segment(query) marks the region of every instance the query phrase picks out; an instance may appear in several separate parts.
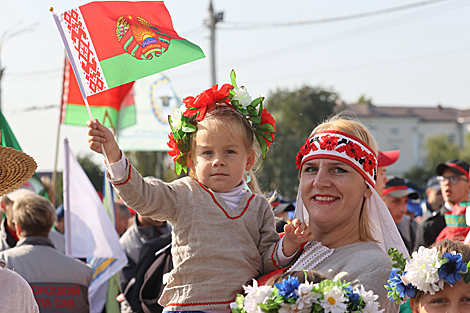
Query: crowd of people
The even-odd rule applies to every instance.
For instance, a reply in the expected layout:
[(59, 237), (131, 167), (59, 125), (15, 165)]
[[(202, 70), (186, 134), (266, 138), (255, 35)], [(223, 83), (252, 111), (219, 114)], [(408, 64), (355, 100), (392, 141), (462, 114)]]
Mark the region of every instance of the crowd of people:
[[(470, 228), (466, 223), (465, 217), (470, 188), (468, 163), (457, 159), (437, 165), (436, 176), (429, 179), (425, 189), (426, 201), (416, 204), (422, 193), (413, 183), (401, 177), (386, 175), (387, 168), (398, 160), (400, 151), (380, 151), (376, 141), (368, 129), (356, 119), (340, 113), (317, 125), (301, 147), (294, 161), (299, 171), (299, 184), (296, 202), (261, 195), (252, 169), (257, 160), (266, 158), (276, 130), (274, 119), (260, 104), (263, 99), (251, 99), (245, 89), (237, 87), (233, 76), (232, 85), (215, 86), (196, 97), (185, 98), (185, 105), (171, 116), (170, 152), (178, 172), (187, 172), (187, 176), (168, 183), (153, 177), (143, 178), (128, 160), (117, 144), (111, 131), (95, 120), (87, 123), (90, 150), (106, 154), (107, 175), (120, 199), (115, 203), (116, 229), (129, 263), (118, 273), (122, 292), (118, 297), (121, 312), (206, 312), (210, 313), (247, 312), (311, 312), (313, 307), (328, 312), (465, 312), (470, 309), (470, 292), (469, 279), (470, 249), (464, 241)], [(35, 172), (30, 169), (23, 176), (0, 182), (6, 188), (0, 204), (4, 215), (0, 230), (0, 281), (5, 287), (0, 288), (0, 312), (89, 312), (88, 288), (92, 279), (92, 269), (82, 260), (72, 259), (64, 254), (64, 207), (55, 208), (49, 200), (26, 189), (15, 189)], [(1, 155), (3, 165), (8, 158), (29, 158), (25, 153)], [(256, 304), (266, 304), (271, 297), (277, 306), (264, 310)], [(251, 305), (251, 299), (265, 291), (266, 297)], [(238, 294), (244, 294), (244, 300), (235, 302)]]

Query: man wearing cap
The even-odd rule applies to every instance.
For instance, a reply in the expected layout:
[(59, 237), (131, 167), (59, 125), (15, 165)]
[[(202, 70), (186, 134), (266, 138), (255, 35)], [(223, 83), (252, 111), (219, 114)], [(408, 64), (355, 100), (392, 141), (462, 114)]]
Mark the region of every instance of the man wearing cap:
[(400, 150), (393, 150), (389, 151), (379, 151), (378, 156), (378, 161), (377, 180), (375, 189), (380, 196), (382, 194), (388, 180), (386, 174), (386, 167), (394, 164), (397, 160), (400, 154)]
[(442, 195), (440, 183), (437, 178), (437, 175), (428, 179), (425, 192), (427, 197), (426, 201), (421, 203), (422, 215), (423, 219), (434, 214), (432, 213), (436, 211), (443, 205), (444, 201)]
[(284, 226), (289, 223), (287, 222), (288, 218), (288, 212), (290, 211), (294, 211), (295, 209), (294, 205), (290, 202), (281, 198), (277, 201), (273, 202), (271, 205), (273, 209), (273, 212), (275, 216), (276, 224), (276, 230), (279, 234), (280, 233), (284, 232)]
[[(15, 224), (13, 221), (13, 210), (12, 210), (14, 202), (19, 200), (23, 197), (27, 195), (35, 195), (34, 191), (24, 188), (20, 188), (6, 195), (1, 198), (0, 203), (1, 207), (1, 211), (5, 213), (5, 217), (0, 226), (0, 251), (2, 251), (16, 246), (16, 244), (19, 240), (15, 228)], [(53, 243), (56, 249), (65, 254), (65, 243), (64, 238), (59, 232), (55, 230), (51, 230), (48, 237)]]
[(468, 196), (470, 191), (469, 174), (469, 165), (467, 162), (457, 159), (456, 159), (438, 165), (436, 169), (437, 178), (440, 183), (441, 190), (444, 201), (444, 203), (439, 210), (434, 211), (432, 215), (424, 219), (419, 225), (417, 230), (415, 251), (421, 246), (428, 247), (435, 242), (437, 237), (446, 225), (444, 214), (452, 210), (455, 205), (464, 201), (468, 201)]
[[(411, 190), (407, 187), (404, 179), (396, 176), (390, 176), (383, 192), (382, 197), (391, 214), (394, 221), (397, 225), (401, 223), (407, 211), (407, 204), (409, 199), (415, 199), (419, 198), (419, 194), (413, 190)], [(413, 225), (414, 221), (407, 219), (408, 223), (398, 229), (407, 249), (410, 254), (414, 247), (415, 237), (415, 225)]]

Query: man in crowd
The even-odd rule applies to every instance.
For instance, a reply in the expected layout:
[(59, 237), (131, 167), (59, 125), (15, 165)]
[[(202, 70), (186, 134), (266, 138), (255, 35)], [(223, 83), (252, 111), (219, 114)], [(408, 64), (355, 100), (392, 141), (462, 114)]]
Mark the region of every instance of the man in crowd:
[(404, 179), (396, 176), (390, 176), (383, 192), (382, 197), (391, 214), (394, 221), (397, 225), (404, 221), (404, 218), (407, 222), (405, 226), (403, 222), (398, 229), (408, 251), (409, 251), (410, 255), (414, 247), (416, 227), (416, 223), (407, 216), (407, 204), (409, 199), (415, 199), (419, 198), (419, 193), (409, 189), (406, 184)]
[[(14, 202), (19, 200), (23, 197), (27, 195), (35, 195), (34, 191), (24, 188), (20, 188), (6, 195), (1, 198), (0, 203), (1, 207), (1, 211), (5, 213), (5, 218), (2, 222), (0, 228), (0, 251), (15, 247), (19, 239), (16, 233), (15, 228), (15, 224), (13, 220), (13, 209)], [(57, 230), (52, 230), (49, 235), (49, 239), (51, 240), (54, 245), (60, 252), (65, 253), (65, 243), (64, 238)]]
[[(56, 212), (50, 201), (39, 195), (27, 195), (14, 202), (13, 209), (13, 217), (19, 240), (14, 248), (0, 252), (0, 257), (6, 261), (8, 268), (13, 269), (25, 279), (31, 286), (35, 297), (40, 309), (41, 313), (56, 312), (89, 312), (88, 290), (92, 277), (92, 269), (81, 262), (68, 257), (55, 249), (51, 241), (47, 238), (56, 218)], [(56, 292), (48, 292), (52, 289)]]
[(396, 162), (400, 154), (400, 150), (393, 150), (389, 151), (379, 151), (378, 156), (378, 168), (377, 173), (376, 190), (379, 195), (382, 195), (384, 189), (388, 180), (386, 173), (386, 167), (390, 166)]
[[(150, 218), (135, 214), (132, 225), (125, 232), (120, 239), (120, 242), (128, 258), (128, 263), (122, 270), (119, 275), (120, 282), (123, 293), (130, 287), (129, 284), (136, 275), (141, 249), (144, 244), (156, 238), (168, 238), (171, 234), (171, 227), (167, 222), (157, 221)], [(137, 295), (137, 299), (126, 299), (121, 304), (121, 312), (133, 312), (131, 305), (128, 303), (140, 302)]]
[(444, 201), (444, 204), (436, 211), (434, 211), (432, 215), (427, 217), (418, 225), (415, 250), (422, 246), (428, 247), (435, 242), (437, 237), (446, 225), (445, 219), (444, 215), (452, 209), (458, 203), (468, 200), (468, 195), (470, 191), (469, 174), (469, 165), (467, 162), (457, 159), (455, 159), (438, 165), (436, 169), (437, 178), (440, 183), (441, 190)]
[(423, 219), (434, 214), (432, 213), (435, 212), (443, 205), (444, 201), (441, 190), (440, 182), (438, 181), (437, 176), (435, 176), (428, 179), (425, 192), (427, 197), (426, 201), (421, 203), (422, 213), (422, 217)]

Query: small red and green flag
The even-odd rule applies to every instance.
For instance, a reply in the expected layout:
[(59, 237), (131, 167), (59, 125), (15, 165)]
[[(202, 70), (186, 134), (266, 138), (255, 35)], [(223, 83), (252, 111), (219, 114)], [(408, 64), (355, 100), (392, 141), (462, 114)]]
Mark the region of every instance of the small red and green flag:
[(179, 36), (173, 28), (172, 21), (169, 13), (162, 1), (143, 1), (139, 2), (117, 1), (107, 1), (105, 2), (93, 2), (54, 16), (57, 25), (78, 81), (83, 98), (132, 81), (193, 61), (204, 58), (204, 54), (198, 46)]
[[(136, 123), (136, 112), (133, 94), (133, 82), (125, 84), (88, 97), (87, 100), (94, 118), (98, 119), (102, 124), (115, 130), (121, 130)], [(80, 92), (79, 86), (71, 67), (70, 62), (66, 59), (64, 71), (64, 79), (63, 92), (60, 116), (60, 123), (85, 126), (86, 121), (90, 119), (85, 103)]]

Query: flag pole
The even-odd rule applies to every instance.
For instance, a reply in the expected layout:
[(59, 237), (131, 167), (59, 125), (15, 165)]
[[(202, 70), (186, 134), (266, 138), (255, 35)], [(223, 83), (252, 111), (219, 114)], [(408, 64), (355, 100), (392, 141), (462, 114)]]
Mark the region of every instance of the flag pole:
[[(89, 105), (87, 100), (87, 96), (85, 90), (85, 89), (80, 79), (78, 79), (79, 75), (79, 72), (77, 67), (72, 56), (69, 45), (65, 45), (66, 51), (70, 61), (74, 73), (77, 78), (77, 82), (86, 106), (90, 119), (94, 121), (94, 119)], [(53, 7), (49, 7), (51, 8), (49, 9), (53, 16), (53, 18), (58, 28), (60, 35), (62, 38), (63, 42), (66, 42), (65, 34), (63, 33), (58, 16), (54, 12)], [(110, 165), (109, 164), (109, 161), (103, 145), (101, 142), (101, 146), (102, 152), (104, 156), (106, 164)], [(110, 174), (113, 176), (112, 170), (110, 170)]]

